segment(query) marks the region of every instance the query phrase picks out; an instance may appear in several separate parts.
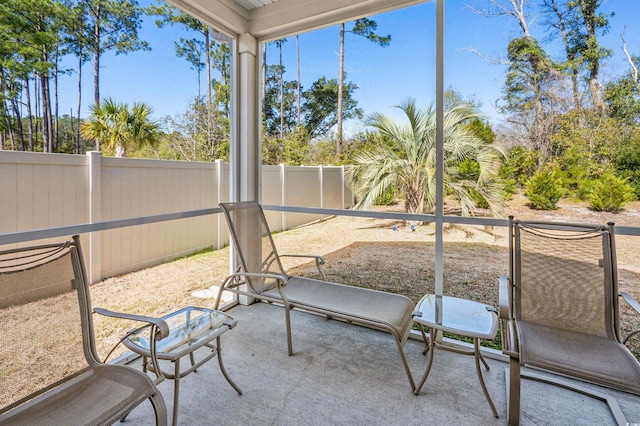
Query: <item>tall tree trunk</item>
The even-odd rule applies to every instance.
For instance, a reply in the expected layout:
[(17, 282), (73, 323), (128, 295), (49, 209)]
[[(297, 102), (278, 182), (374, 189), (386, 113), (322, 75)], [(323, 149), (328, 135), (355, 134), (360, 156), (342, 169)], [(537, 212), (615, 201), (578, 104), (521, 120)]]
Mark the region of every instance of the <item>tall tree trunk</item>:
[(7, 127), (7, 131), (9, 138), (11, 150), (15, 150), (15, 143), (12, 126), (11, 122), (6, 105), (3, 100), (3, 108), (4, 116)]
[[(605, 106), (601, 85), (599, 79), (600, 62), (601, 58), (596, 52), (591, 52), (587, 60), (588, 76), (588, 84), (594, 107), (597, 111), (605, 111)], [(596, 0), (580, 0), (579, 5), (584, 21), (587, 32), (587, 43), (590, 50), (597, 49), (598, 45), (596, 31), (597, 20), (596, 9), (599, 4)]]
[[(3, 99), (0, 104), (0, 108), (5, 121), (10, 142), (11, 150), (15, 149), (15, 144), (12, 125), (5, 99)], [(2, 74), (0, 74), (0, 94), (4, 94), (6, 90), (4, 79), (2, 79)]]
[(12, 107), (14, 112), (16, 127), (17, 136), (21, 151), (25, 151), (26, 147), (25, 143), (24, 136), (22, 129), (22, 120), (20, 111), (17, 97), (14, 97), (11, 101)]
[(59, 145), (59, 107), (58, 90), (59, 54), (59, 45), (56, 45), (54, 64), (54, 116), (55, 120), (54, 122), (53, 141), (54, 151), (57, 152)]
[[(93, 39), (94, 37), (94, 105), (99, 106), (100, 102), (99, 79), (99, 74), (101, 50), (101, 31), (100, 24), (101, 6), (99, 2), (97, 2), (95, 13), (95, 21)], [(95, 143), (96, 151), (100, 152), (100, 142), (96, 139)]]
[(41, 113), (41, 108), (40, 85), (40, 79), (38, 74), (34, 72), (34, 83), (35, 105), (35, 133), (36, 137), (41, 131), (42, 126)]
[(545, 5), (556, 15), (557, 23), (553, 25), (560, 33), (565, 49), (565, 53), (569, 64), (570, 76), (572, 87), (572, 91), (574, 107), (577, 108), (581, 106), (579, 89), (578, 83), (579, 79), (579, 71), (578, 66), (576, 63), (576, 51), (572, 48), (567, 26), (566, 15), (562, 11), (556, 0), (546, 0)]
[(282, 49), (282, 41), (279, 44), (279, 69), (280, 91), (280, 138), (284, 138), (284, 91), (283, 72)]
[(340, 39), (339, 62), (338, 90), (337, 119), (337, 131), (336, 135), (337, 143), (337, 147), (336, 152), (338, 156), (342, 154), (343, 146), (342, 134), (343, 116), (343, 91), (344, 69), (344, 47), (345, 25), (343, 22), (340, 28)]
[(51, 109), (50, 98), (49, 79), (46, 73), (40, 74), (42, 103), (42, 122), (43, 144), (43, 152), (53, 152), (52, 130)]
[(70, 108), (70, 121), (69, 119), (70, 124), (70, 128), (71, 142), (74, 147), (74, 153), (78, 155), (78, 142), (75, 137), (76, 134), (75, 129), (73, 113), (73, 108)]
[(211, 58), (212, 52), (210, 46), (210, 35), (208, 29), (205, 29), (204, 34), (205, 32), (205, 53), (206, 57), (207, 77), (207, 105), (211, 107), (212, 101), (212, 89), (211, 66)]
[[(0, 65), (0, 111), (6, 124), (7, 130), (12, 147), (14, 143), (13, 139), (11, 123), (10, 119), (8, 115), (8, 110), (6, 104), (5, 98), (6, 90), (6, 86), (3, 68)], [(6, 139), (5, 132), (2, 132), (2, 140), (0, 143), (0, 150), (4, 148), (4, 144)]]
[(299, 39), (299, 35), (296, 35), (296, 43), (297, 65), (297, 126), (299, 127), (301, 124), (301, 75), (300, 58)]
[(34, 143), (34, 135), (33, 122), (31, 100), (30, 85), (29, 81), (30, 81), (29, 75), (25, 80), (26, 95), (27, 111), (28, 138), (29, 147), (29, 151), (33, 152), (35, 148)]

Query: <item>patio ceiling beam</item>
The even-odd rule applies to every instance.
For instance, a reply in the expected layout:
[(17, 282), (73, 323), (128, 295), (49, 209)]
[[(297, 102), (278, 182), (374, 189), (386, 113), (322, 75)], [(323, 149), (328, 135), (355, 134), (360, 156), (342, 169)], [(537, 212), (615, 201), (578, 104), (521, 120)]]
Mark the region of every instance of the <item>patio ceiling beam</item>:
[(317, 29), (426, 2), (432, 0), (283, 0), (250, 10), (246, 9), (234, 0), (166, 0), (167, 2), (225, 34), (236, 37), (242, 34), (249, 33), (261, 42), (282, 38), (292, 35)]
[(236, 37), (249, 31), (249, 12), (233, 0), (165, 0), (170, 4), (205, 23), (212, 27), (216, 30), (229, 36)]
[(280, 0), (280, 1), (258, 8), (251, 10), (249, 14), (249, 32), (261, 41), (267, 41), (286, 37), (292, 35), (334, 25), (340, 23), (374, 15), (389, 11), (423, 3), (431, 0), (353, 0), (349, 1), (343, 0)]

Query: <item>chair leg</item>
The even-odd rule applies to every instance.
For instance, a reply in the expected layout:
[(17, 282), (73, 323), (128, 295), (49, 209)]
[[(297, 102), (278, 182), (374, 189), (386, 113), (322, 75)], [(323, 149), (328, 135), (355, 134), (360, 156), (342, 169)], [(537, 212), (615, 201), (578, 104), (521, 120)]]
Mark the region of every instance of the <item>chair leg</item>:
[(179, 357), (174, 363), (174, 395), (173, 402), (172, 425), (177, 426), (178, 413), (179, 397), (180, 373), (180, 362)]
[(285, 313), (287, 340), (288, 350), (288, 354), (289, 356), (293, 355), (292, 344), (291, 327), (290, 316), (290, 312), (291, 308), (287, 305), (286, 307), (285, 305)]
[(521, 378), (529, 379), (557, 386), (565, 389), (570, 390), (606, 403), (618, 426), (630, 425), (619, 406), (615, 398), (602, 393), (585, 388), (578, 385), (571, 384), (564, 380), (550, 376), (545, 376), (532, 372), (528, 372), (524, 373), (521, 373)]
[(406, 359), (401, 342), (395, 334), (393, 336), (396, 343), (403, 366), (407, 375), (411, 388), (412, 392), (415, 391), (416, 386), (415, 385), (411, 372)]
[(424, 373), (421, 379), (415, 389), (414, 392), (415, 395), (418, 395), (426, 380), (429, 374), (430, 370), (432, 366), (435, 347), (435, 331), (432, 329), (430, 329), (429, 338), (428, 352), (428, 356), (427, 365)]
[(483, 378), (481, 369), (480, 364), (481, 359), (487, 369), (489, 369), (489, 366), (483, 358), (480, 351), (479, 340), (478, 338), (474, 338), (474, 352), (475, 364), (477, 373), (481, 386), (481, 387), (488, 402), (495, 418), (499, 417), (498, 413), (492, 400), (489, 393)]
[[(149, 399), (151, 403), (155, 414), (156, 422), (156, 426), (167, 426), (167, 413), (166, 406), (164, 400), (158, 390), (154, 395), (152, 395)], [(120, 421), (124, 421), (124, 417), (123, 419)]]
[(223, 375), (228, 382), (236, 391), (239, 395), (242, 395), (242, 391), (229, 376), (223, 364), (222, 358), (221, 355), (220, 336), (219, 335), (216, 339), (216, 347), (217, 355), (219, 366)]
[(510, 357), (510, 364), (509, 368), (505, 370), (506, 391), (507, 397), (507, 402), (508, 424), (515, 426), (519, 425), (520, 403), (520, 365), (519, 360)]

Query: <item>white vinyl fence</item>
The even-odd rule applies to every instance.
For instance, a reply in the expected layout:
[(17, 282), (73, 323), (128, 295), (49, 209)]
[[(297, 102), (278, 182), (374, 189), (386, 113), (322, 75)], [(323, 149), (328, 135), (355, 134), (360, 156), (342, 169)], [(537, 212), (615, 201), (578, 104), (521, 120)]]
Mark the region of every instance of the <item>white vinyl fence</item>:
[[(0, 151), (0, 234), (77, 224), (130, 218), (216, 207), (220, 202), (229, 201), (230, 165), (219, 160), (212, 163), (102, 157), (98, 152), (89, 152), (87, 156)], [(219, 214), (129, 227), (93, 233), (82, 238), (85, 260), (88, 267), (91, 282), (161, 263), (206, 247), (220, 248), (228, 243), (227, 227), (223, 216)], [(291, 167), (282, 165), (262, 167), (262, 200), (263, 204), (327, 208), (348, 208), (353, 206), (353, 194), (344, 179), (344, 167)], [(322, 216), (266, 211), (272, 231), (280, 231), (321, 219)]]

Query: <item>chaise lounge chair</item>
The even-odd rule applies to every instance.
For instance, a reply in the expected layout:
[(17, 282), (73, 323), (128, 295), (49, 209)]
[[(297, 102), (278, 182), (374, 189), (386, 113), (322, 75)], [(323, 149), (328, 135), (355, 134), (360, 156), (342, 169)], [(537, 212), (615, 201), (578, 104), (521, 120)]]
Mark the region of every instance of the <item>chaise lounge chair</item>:
[[(408, 297), (395, 294), (339, 284), (326, 281), (322, 266), (324, 260), (319, 256), (291, 255), (279, 255), (277, 251), (261, 206), (255, 201), (219, 204), (225, 214), (233, 241), (237, 250), (240, 266), (239, 270), (225, 279), (220, 288), (216, 304), (220, 302), (223, 290), (229, 291), (284, 306), (288, 351), (289, 356), (293, 354), (291, 331), (290, 311), (295, 308), (324, 315), (330, 318), (337, 319), (387, 332), (393, 336), (404, 368), (413, 391), (416, 387), (403, 352), (403, 348), (413, 324), (412, 315), (415, 305)], [(285, 256), (306, 257), (314, 259), (323, 280), (312, 279), (289, 275), (283, 268), (280, 258)]]

